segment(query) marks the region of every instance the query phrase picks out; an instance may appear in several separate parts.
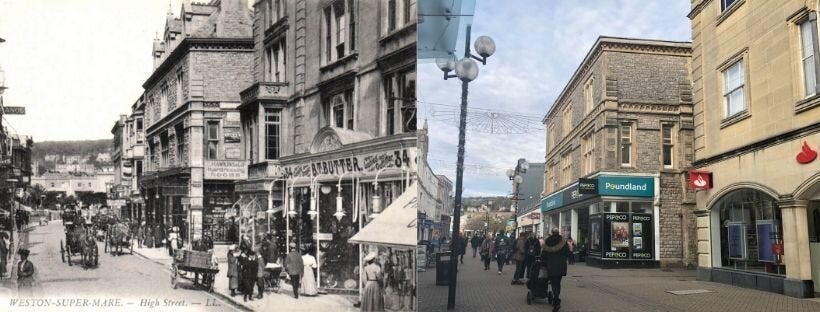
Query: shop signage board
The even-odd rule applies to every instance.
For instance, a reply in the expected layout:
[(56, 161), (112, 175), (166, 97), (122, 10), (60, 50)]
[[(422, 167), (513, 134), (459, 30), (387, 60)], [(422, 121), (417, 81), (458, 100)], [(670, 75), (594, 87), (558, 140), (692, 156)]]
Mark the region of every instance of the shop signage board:
[(580, 194), (584, 194), (597, 195), (598, 193), (598, 183), (597, 179), (579, 179), (578, 186), (578, 190)]
[(598, 194), (604, 196), (619, 196), (642, 197), (654, 197), (654, 178), (652, 177), (615, 176), (600, 176), (598, 179)]
[(705, 171), (689, 171), (689, 189), (696, 190), (707, 190), (712, 188), (712, 173)]
[(323, 160), (315, 160), (303, 164), (283, 166), (283, 178), (314, 177), (320, 175), (334, 175), (338, 176), (347, 173), (375, 173), (382, 169), (389, 168), (403, 168), (411, 171), (415, 170), (417, 163), (417, 150), (413, 148), (383, 151), (374, 153), (367, 153)]
[(247, 179), (247, 163), (244, 161), (214, 160), (205, 161), (204, 168), (204, 178), (207, 180), (242, 180)]
[(25, 107), (17, 106), (3, 106), (3, 114), (14, 115), (25, 115)]
[(594, 195), (588, 194), (583, 194), (579, 192), (579, 187), (578, 182), (570, 187), (560, 192), (551, 195), (543, 199), (541, 204), (541, 208), (542, 212), (544, 212), (585, 200), (594, 197)]

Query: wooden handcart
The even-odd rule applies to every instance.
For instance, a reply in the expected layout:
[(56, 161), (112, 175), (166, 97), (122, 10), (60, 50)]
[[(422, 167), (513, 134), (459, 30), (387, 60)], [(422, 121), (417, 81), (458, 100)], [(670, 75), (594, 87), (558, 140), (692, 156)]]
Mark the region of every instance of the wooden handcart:
[(175, 250), (174, 260), (171, 266), (171, 282), (175, 290), (178, 286), (181, 277), (185, 276), (189, 273), (197, 274), (202, 276), (202, 281), (200, 285), (195, 278), (194, 282), (194, 286), (204, 286), (209, 292), (213, 292), (215, 277), (219, 270), (217, 266), (213, 263), (211, 252), (205, 251), (197, 251), (186, 249)]

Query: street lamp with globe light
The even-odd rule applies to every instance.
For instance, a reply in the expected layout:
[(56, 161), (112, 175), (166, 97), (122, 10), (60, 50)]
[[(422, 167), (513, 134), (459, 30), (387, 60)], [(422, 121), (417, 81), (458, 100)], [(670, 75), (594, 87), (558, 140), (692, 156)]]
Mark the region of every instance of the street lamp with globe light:
[[(463, 186), (463, 169), (465, 142), (468, 84), (477, 78), (479, 71), (478, 64), (473, 60), (478, 60), (485, 66), (487, 58), (494, 54), (496, 46), (493, 40), (489, 37), (485, 36), (481, 36), (477, 38), (474, 45), (476, 51), (480, 56), (472, 55), (470, 48), (470, 39), (471, 27), (469, 24), (466, 29), (465, 51), (464, 58), (456, 62), (453, 58), (437, 59), (435, 64), (443, 71), (445, 80), (449, 78), (459, 78), (462, 82), (462, 92), (460, 114), (458, 151), (457, 158), (456, 179), (452, 236), (454, 238), (464, 239), (460, 236), (460, 217)], [(457, 261), (451, 261), (447, 309), (452, 310), (455, 306), (455, 299), (457, 275)], [(456, 75), (454, 75), (448, 73), (454, 70)]]

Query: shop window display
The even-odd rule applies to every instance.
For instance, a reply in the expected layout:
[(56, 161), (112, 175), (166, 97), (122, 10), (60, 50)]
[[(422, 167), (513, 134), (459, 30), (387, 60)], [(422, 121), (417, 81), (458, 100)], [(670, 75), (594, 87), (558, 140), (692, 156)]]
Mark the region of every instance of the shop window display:
[(715, 259), (722, 267), (748, 271), (759, 271), (776, 274), (785, 274), (785, 266), (782, 262), (782, 219), (780, 209), (777, 205), (775, 199), (762, 192), (751, 189), (742, 189), (731, 192), (719, 199), (713, 207), (718, 216), (713, 218), (713, 222), (720, 222), (713, 225), (713, 237), (719, 236), (719, 243), (720, 253), (714, 255)]
[(235, 227), (230, 220), (225, 218), (225, 214), (229, 211), (236, 200), (234, 196), (232, 185), (206, 185), (204, 195), (203, 234), (209, 234), (214, 241), (232, 241), (230, 236), (231, 227)]
[(390, 311), (410, 311), (414, 310), (416, 291), (415, 287), (416, 271), (414, 268), (414, 253), (415, 249), (405, 249), (381, 246), (369, 245), (363, 245), (364, 251), (373, 250), (377, 250), (378, 256), (376, 262), (382, 269), (384, 281), (382, 281), (384, 298), (384, 309)]
[(334, 186), (328, 194), (319, 193), (320, 232), (324, 235), (330, 235), (331, 240), (321, 240), (319, 244), (321, 268), (320, 288), (345, 290), (346, 291), (358, 291), (359, 274), (358, 273), (359, 245), (347, 242), (350, 238), (358, 232), (359, 228), (358, 219), (354, 222), (352, 187), (350, 184), (342, 184), (342, 207), (346, 215), (339, 220), (334, 216), (336, 209), (336, 199), (338, 192)]

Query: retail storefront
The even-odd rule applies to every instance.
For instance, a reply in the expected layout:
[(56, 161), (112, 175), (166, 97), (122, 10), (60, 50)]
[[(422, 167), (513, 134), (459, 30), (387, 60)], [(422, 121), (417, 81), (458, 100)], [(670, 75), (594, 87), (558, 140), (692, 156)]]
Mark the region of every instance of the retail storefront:
[(518, 216), (517, 221), (518, 229), (518, 233), (530, 232), (534, 233), (538, 237), (544, 236), (543, 235), (541, 223), (541, 213), (539, 209), (534, 211), (528, 212)]
[[(416, 174), (416, 134), (397, 135), (387, 139), (368, 139), (360, 133), (342, 129), (325, 128), (317, 134), (309, 153), (286, 156), (276, 161), (261, 162), (250, 166), (248, 181), (237, 181), (238, 207), (250, 207), (247, 211), (255, 216), (256, 236), (261, 237), (260, 232), (266, 233), (268, 225), (283, 250), (292, 243), (316, 256), (318, 263), (317, 283), (320, 289), (336, 293), (358, 293), (360, 286), (360, 259), (368, 251), (359, 244), (349, 240), (370, 222), (382, 216), (378, 214), (405, 193)], [(412, 246), (416, 245), (416, 227), (412, 226)], [(417, 211), (413, 210), (411, 222), (415, 225)], [(389, 252), (391, 259), (399, 252)]]
[(659, 265), (659, 229), (657, 201), (658, 178), (653, 176), (627, 175), (606, 175), (602, 174), (581, 181), (542, 199), (541, 206), (544, 233), (548, 233), (553, 229), (558, 229), (562, 236), (571, 237), (576, 241), (579, 251), (586, 254), (587, 261), (592, 265), (607, 267), (632, 267), (655, 266)]

